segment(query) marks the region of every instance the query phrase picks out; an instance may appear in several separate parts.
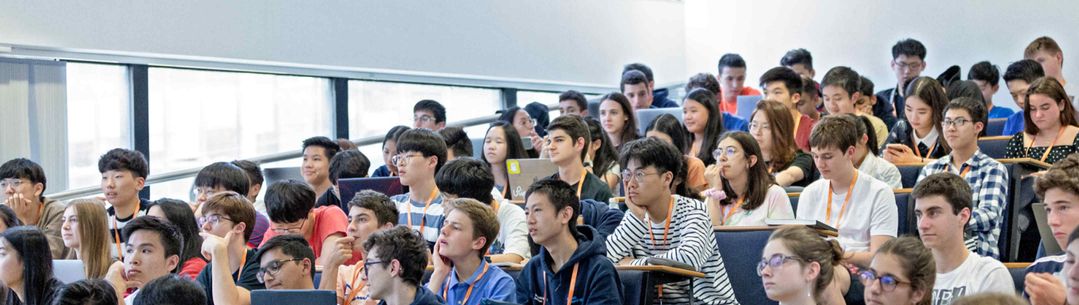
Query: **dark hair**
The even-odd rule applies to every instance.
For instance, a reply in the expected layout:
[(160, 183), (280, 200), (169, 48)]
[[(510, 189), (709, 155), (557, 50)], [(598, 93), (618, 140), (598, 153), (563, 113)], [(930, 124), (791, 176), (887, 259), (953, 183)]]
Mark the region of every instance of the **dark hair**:
[(563, 101), (568, 100), (574, 101), (581, 110), (588, 110), (588, 104), (587, 100), (583, 94), (577, 91), (573, 90), (569, 90), (564, 92), (559, 95), (559, 101)]
[(821, 87), (835, 86), (841, 88), (846, 91), (848, 95), (853, 96), (854, 93), (860, 92), (861, 84), (861, 78), (859, 74), (850, 68), (845, 66), (838, 66), (829, 70), (825, 75), (821, 82)]
[(987, 82), (990, 86), (997, 86), (1001, 77), (999, 69), (997, 66), (992, 64), (988, 61), (982, 61), (973, 65), (968, 72), (967, 77), (968, 80), (979, 80)]
[[(175, 225), (164, 220), (154, 217), (137, 217), (122, 228), (124, 240), (129, 242), (132, 235), (138, 231), (142, 230), (151, 231), (157, 233), (162, 244), (165, 258), (175, 255), (179, 257), (182, 253), (182, 249), (184, 249), (184, 240), (179, 228)], [(178, 271), (179, 267), (168, 271), (171, 273)]]
[(190, 259), (202, 259), (201, 252), (202, 242), (203, 238), (199, 235), (200, 229), (195, 220), (195, 216), (189, 205), (185, 202), (180, 200), (168, 198), (164, 198), (154, 201), (153, 205), (161, 209), (166, 216), (166, 221), (174, 225), (181, 235), (183, 239), (183, 247), (180, 253), (180, 264)]
[(330, 160), (329, 173), (329, 178), (332, 184), (337, 185), (339, 179), (352, 178), (362, 178), (367, 177), (371, 162), (360, 150), (347, 150), (339, 153)]
[(957, 80), (949, 83), (946, 90), (946, 94), (949, 100), (953, 101), (958, 98), (963, 97), (970, 98), (979, 103), (985, 104), (985, 100), (981, 93), (981, 89), (979, 87), (974, 81), (966, 80)]
[(53, 305), (114, 305), (118, 303), (118, 299), (114, 289), (109, 282), (102, 279), (87, 278), (67, 284), (57, 290), (56, 294), (51, 303)]
[(822, 95), (821, 91), (820, 84), (814, 80), (808, 77), (802, 77), (803, 85), (802, 90), (802, 94), (803, 98), (809, 96), (821, 97)]
[(916, 56), (923, 61), (926, 57), (927, 52), (925, 47), (920, 41), (908, 38), (903, 40), (898, 41), (892, 48), (892, 57), (893, 59), (897, 58), (901, 55), (912, 56)]
[(428, 111), (432, 113), (435, 119), (435, 123), (442, 123), (446, 121), (446, 109), (443, 105), (436, 101), (428, 99), (424, 99), (419, 101), (414, 105), (413, 112), (422, 111)]
[[(47, 238), (43, 232), (34, 226), (19, 226), (7, 230), (0, 234), (9, 246), (9, 251), (17, 252), (23, 266), (22, 274), (24, 287), (24, 304), (32, 305), (47, 304), (50, 300), (44, 298), (50, 294), (49, 289), (55, 288), (48, 284), (54, 278), (53, 263)], [(8, 272), (21, 272), (18, 270), (4, 270)]]
[(932, 303), (932, 290), (936, 277), (936, 270), (933, 256), (931, 251), (925, 247), (921, 240), (915, 237), (907, 236), (903, 236), (886, 242), (878, 248), (877, 252), (874, 254), (874, 258), (882, 254), (893, 255), (905, 271), (904, 277), (907, 277), (913, 290), (920, 290), (925, 292), (922, 298), (916, 305), (928, 305)]
[(1069, 235), (1068, 240), (1068, 244), (1070, 244), (1077, 239), (1079, 239), (1079, 227), (1076, 227)]
[(496, 111), (496, 114), (499, 114), (499, 121), (503, 121), (512, 125), (514, 124), (514, 118), (518, 112), (524, 110), (522, 107), (517, 106), (514, 106), (501, 110)]
[(872, 98), (874, 95), (874, 90), (875, 84), (871, 80), (867, 78), (862, 74), (860, 77), (860, 84), (859, 91), (863, 97), (867, 97)]
[(620, 143), (624, 144), (629, 141), (640, 138), (640, 136), (638, 132), (635, 113), (627, 97), (621, 93), (613, 92), (603, 96), (599, 99), (601, 104), (604, 101), (611, 100), (618, 104), (627, 118), (622, 130)]
[[(936, 80), (930, 77), (922, 77), (916, 78), (908, 83), (905, 94), (907, 101), (906, 105), (910, 105), (909, 97), (917, 97), (929, 105), (932, 111), (931, 119), (932, 119), (933, 128), (937, 130), (938, 134), (943, 135), (942, 125), (944, 109), (949, 100), (941, 84)], [(950, 149), (945, 141), (938, 141), (946, 151)]]
[[(512, 124), (505, 121), (494, 121), (488, 129), (488, 133), (491, 129), (498, 128), (502, 130), (507, 148), (506, 159), (513, 159), (528, 158), (528, 154), (523, 145), (522, 139)], [(490, 165), (490, 161), (486, 159), (485, 153), (480, 152), (480, 160)], [(485, 135), (485, 140), (484, 149), (486, 149), (486, 132)]]
[(114, 148), (99, 158), (98, 167), (100, 173), (104, 173), (111, 170), (122, 171), (128, 171), (132, 173), (136, 179), (137, 177), (146, 178), (149, 172), (149, 167), (146, 158), (142, 153), (138, 151), (119, 148)]
[(304, 140), (302, 145), (303, 150), (311, 146), (315, 146), (324, 148), (324, 153), (326, 158), (329, 159), (338, 153), (341, 149), (337, 142), (333, 140), (326, 137), (320, 136), (316, 136)]
[(718, 63), (718, 68), (717, 73), (722, 74), (722, 70), (727, 67), (734, 68), (746, 68), (746, 63), (744, 59), (738, 54), (732, 53), (722, 55)]
[(1015, 80), (1022, 80), (1028, 83), (1032, 83), (1039, 78), (1045, 76), (1044, 70), (1038, 62), (1030, 59), (1026, 59), (1018, 61), (1009, 64), (1003, 76), (1006, 83)]
[[(713, 165), (716, 161), (712, 155), (712, 151), (714, 150), (718, 143), (719, 136), (724, 132), (722, 114), (719, 110), (716, 100), (716, 94), (706, 89), (698, 88), (689, 92), (686, 96), (683, 105), (691, 101), (694, 101), (703, 106), (708, 113), (708, 118), (705, 125), (701, 147), (696, 157), (702, 161), (705, 165)], [(689, 132), (689, 143), (696, 141), (696, 135)]]
[(914, 187), (911, 196), (915, 199), (921, 199), (932, 196), (942, 196), (951, 206), (954, 214), (958, 214), (962, 209), (972, 209), (972, 191), (970, 185), (962, 178), (952, 173), (946, 172), (942, 172), (923, 177)]
[(878, 141), (874, 127), (868, 116), (857, 116), (850, 114), (857, 120), (856, 128), (858, 129), (858, 133), (866, 135), (867, 139), (867, 148), (869, 152), (876, 156), (880, 156), (880, 147), (877, 145)]
[(47, 186), (46, 176), (42, 167), (37, 163), (25, 158), (15, 158), (0, 165), (0, 179), (7, 179), (12, 178), (23, 179), (27, 179), (33, 184), (42, 183), (42, 192), (38, 198), (43, 204), (45, 199), (43, 194)]
[(234, 223), (245, 223), (245, 228), (243, 234), (244, 241), (248, 241), (254, 230), (256, 223), (256, 213), (253, 205), (248, 201), (246, 197), (234, 192), (222, 192), (215, 194), (206, 200), (202, 207), (202, 214), (206, 215), (211, 212), (218, 212), (225, 216)]
[(1047, 36), (1041, 36), (1032, 41), (1024, 50), (1024, 57), (1029, 58), (1033, 57), (1038, 51), (1045, 51), (1052, 54), (1056, 54), (1062, 51), (1058, 43), (1053, 39)]
[(385, 147), (386, 143), (390, 141), (394, 141), (396, 143), (401, 134), (406, 131), (411, 129), (409, 126), (398, 125), (391, 128), (386, 134), (383, 139), (382, 147)]
[(1045, 198), (1045, 192), (1050, 189), (1057, 188), (1074, 195), (1079, 195), (1079, 153), (1073, 153), (1055, 163), (1043, 174), (1036, 179), (1034, 186), (1034, 191), (1044, 202)]
[(259, 164), (255, 162), (247, 160), (235, 160), (229, 163), (233, 165), (242, 169), (246, 174), (249, 179), (250, 185), (260, 185), (264, 183), (264, 178)]
[[(781, 102), (768, 99), (758, 102), (750, 117), (750, 121), (758, 114), (764, 115), (764, 117), (770, 126), (770, 132), (772, 139), (770, 154), (772, 158), (770, 166), (773, 171), (777, 173), (790, 166), (794, 159), (798, 150), (795, 140), (794, 120), (790, 113), (790, 108)], [(758, 154), (760, 161), (759, 163), (763, 163), (763, 156)], [(759, 144), (754, 140), (759, 149)]]
[(443, 138), (447, 146), (447, 150), (452, 150), (456, 158), (465, 157), (469, 157), (473, 155), (473, 149), (471, 141), (467, 133), (460, 127), (447, 127), (437, 131)]
[[(761, 206), (764, 202), (767, 196), (769, 188), (776, 183), (769, 172), (765, 163), (761, 148), (757, 142), (749, 133), (741, 131), (733, 131), (724, 134), (720, 140), (727, 139), (731, 139), (738, 143), (742, 148), (747, 164), (750, 156), (756, 156), (758, 161), (748, 168), (747, 173), (747, 195), (742, 208), (747, 211), (751, 211)], [(722, 187), (725, 193), (730, 194), (736, 194), (734, 190), (729, 183), (729, 180), (724, 180)], [(720, 205), (728, 205), (734, 203), (734, 195), (720, 201)]]
[(14, 211), (8, 206), (0, 203), (0, 217), (7, 228), (11, 228), (17, 226), (21, 226), (24, 224), (17, 217)]
[(987, 122), (987, 112), (984, 103), (971, 97), (959, 97), (950, 101), (945, 107), (944, 112), (954, 109), (958, 109), (965, 110), (972, 118), (972, 123), (983, 123), (983, 129)]
[(620, 154), (620, 165), (623, 170), (627, 169), (629, 160), (637, 160), (641, 168), (650, 166), (654, 166), (660, 175), (669, 171), (676, 177), (683, 166), (683, 160), (682, 156), (674, 146), (664, 141), (653, 138), (642, 138), (625, 144)]
[(377, 225), (381, 226), (387, 223), (397, 225), (399, 217), (399, 212), (391, 198), (379, 192), (371, 190), (363, 190), (356, 193), (354, 197), (348, 203), (348, 208), (361, 208), (371, 210), (374, 214), (377, 220)]
[(401, 226), (396, 226), (390, 229), (378, 231), (369, 236), (362, 246), (369, 254), (373, 248), (377, 247), (376, 255), (388, 264), (393, 260), (397, 260), (401, 267), (401, 277), (404, 282), (416, 286), (420, 285), (423, 276), (427, 265), (429, 252), (427, 242), (416, 232), (409, 228)]
[(491, 191), (495, 185), (494, 178), (489, 169), (484, 163), (478, 160), (470, 158), (462, 158), (447, 163), (445, 167), (436, 174), (435, 181), (438, 189), (443, 192), (449, 194), (462, 198), (471, 198), (489, 205), (493, 199)]
[(529, 114), (529, 116), (535, 120), (534, 129), (538, 136), (546, 136), (546, 129), (550, 122), (549, 111), (551, 110), (548, 106), (538, 102), (531, 102), (524, 107), (525, 111)]
[(303, 236), (296, 234), (288, 234), (284, 235), (277, 235), (268, 240), (263, 242), (256, 255), (259, 261), (266, 253), (279, 248), (282, 253), (297, 259), (306, 259), (311, 264), (309, 275), (313, 282), (315, 274), (315, 255), (309, 243)]
[(646, 65), (642, 63), (632, 63), (624, 66), (622, 73), (624, 76), (628, 71), (633, 70), (640, 71), (646, 78), (648, 82), (654, 81), (654, 75), (652, 70)]
[(526, 202), (534, 194), (540, 194), (545, 195), (554, 208), (556, 213), (561, 210), (567, 207), (572, 208), (572, 215), (571, 220), (567, 225), (570, 231), (573, 235), (577, 235), (576, 221), (580, 214), (580, 204), (579, 199), (574, 190), (569, 184), (559, 179), (550, 178), (546, 178), (534, 182), (528, 189), (525, 196)]
[[(592, 117), (585, 117), (583, 118), (588, 127), (592, 142), (599, 140), (601, 141), (600, 147), (596, 151), (592, 161), (592, 168), (593, 172), (602, 177), (602, 173), (606, 173), (616, 165), (618, 161), (618, 156), (607, 135), (603, 130), (598, 120)], [(589, 142), (586, 147), (591, 146)]]
[(266, 211), (272, 222), (285, 223), (290, 223), (302, 220), (307, 218), (309, 213), (315, 204), (316, 196), (314, 190), (305, 183), (289, 179), (271, 184), (266, 192), (265, 201)]
[(836, 116), (825, 116), (813, 126), (809, 141), (810, 147), (823, 148), (834, 148), (845, 152), (848, 148), (856, 146), (859, 136), (854, 125), (852, 127), (852, 121)]
[(802, 77), (793, 70), (784, 66), (783, 66), (770, 69), (763, 74), (760, 78), (760, 82), (759, 83), (763, 90), (768, 83), (777, 82), (782, 82), (786, 89), (791, 94), (798, 93), (800, 94), (802, 90)]
[[(591, 136), (586, 123), (584, 123), (583, 118), (574, 114), (568, 114), (556, 118), (548, 127), (548, 134), (556, 130), (561, 130), (567, 134), (570, 138), (571, 143), (575, 143), (579, 139), (583, 139), (584, 147), (580, 154), (580, 159), (583, 161), (586, 157), (591, 140)], [(631, 118), (630, 121), (634, 121), (631, 115), (627, 115)]]
[(207, 302), (208, 296), (201, 285), (189, 279), (183, 278), (177, 275), (167, 275), (150, 281), (143, 286), (133, 300), (133, 305), (150, 304), (159, 305), (172, 305), (203, 304)]
[(422, 128), (417, 128), (406, 131), (402, 133), (397, 142), (397, 152), (418, 152), (424, 157), (436, 156), (437, 160), (435, 172), (439, 171), (446, 162), (447, 148), (445, 142), (439, 134), (428, 129)]
[(802, 64), (808, 69), (813, 70), (813, 60), (812, 56), (810, 52), (803, 48), (789, 50), (780, 60), (780, 65), (787, 67), (791, 67), (797, 64)]
[(196, 176), (194, 183), (195, 187), (203, 187), (214, 188), (220, 186), (226, 190), (235, 192), (245, 196), (248, 195), (251, 181), (247, 173), (242, 169), (228, 162), (215, 162), (201, 169)]
[(1074, 114), (1075, 110), (1071, 102), (1071, 99), (1059, 81), (1053, 77), (1041, 77), (1032, 83), (1025, 94), (1024, 115), (1024, 119), (1025, 123), (1024, 128), (1026, 133), (1033, 135), (1037, 135), (1040, 131), (1031, 118), (1030, 103), (1030, 96), (1036, 94), (1045, 95), (1057, 103), (1062, 104), (1061, 111), (1059, 114), (1059, 119), (1061, 126), (1079, 126)]
[(620, 85), (620, 91), (624, 93), (625, 91), (625, 85), (634, 85), (643, 84), (647, 87), (648, 83), (648, 79), (642, 72), (635, 70), (629, 70), (622, 74)]
[(687, 149), (686, 133), (685, 129), (681, 122), (673, 115), (668, 113), (664, 113), (657, 117), (647, 126), (646, 131), (656, 131), (665, 134), (670, 137), (674, 146), (678, 149), (680, 153), (685, 154)]
[(691, 77), (687, 83), (684, 88), (687, 93), (697, 88), (702, 88), (706, 89), (714, 94), (719, 94), (721, 89), (718, 80), (712, 74), (708, 73), (698, 73)]

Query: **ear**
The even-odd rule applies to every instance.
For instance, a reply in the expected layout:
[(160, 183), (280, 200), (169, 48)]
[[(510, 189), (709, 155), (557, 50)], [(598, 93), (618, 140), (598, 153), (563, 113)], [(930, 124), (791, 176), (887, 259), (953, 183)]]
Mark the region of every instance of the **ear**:
[(583, 151), (585, 147), (585, 139), (584, 137), (580, 137), (578, 138), (577, 138), (574, 145), (574, 149), (577, 151)]
[(438, 160), (438, 156), (434, 155), (433, 155), (429, 157), (427, 166), (433, 170), (436, 166), (437, 168)]
[(486, 238), (487, 240), (487, 237), (481, 236), (472, 241), (471, 249), (475, 250), (479, 250), (483, 248), (483, 246), (487, 243)]
[(849, 146), (845, 154), (850, 158), (853, 160), (854, 155), (855, 157), (855, 153), (856, 149), (855, 146)]
[(806, 267), (807, 267), (807, 269), (805, 275), (805, 279), (808, 281), (812, 281), (812, 279), (819, 277), (820, 271), (821, 266), (819, 262), (814, 262), (809, 263)]
[(34, 200), (35, 200), (39, 199), (42, 194), (45, 187), (46, 186), (42, 183), (36, 183), (33, 185), (34, 189), (34, 194), (35, 196)]
[(859, 141), (859, 143), (864, 144), (862, 145), (867, 145), (868, 143), (868, 139), (869, 139), (867, 134), (863, 134), (865, 135), (862, 135)]
[(964, 207), (959, 213), (960, 218), (962, 219), (962, 223), (964, 224), (968, 223), (971, 217), (971, 210), (972, 209)]
[(748, 157), (748, 163), (750, 167), (755, 166), (757, 162), (758, 161), (757, 156), (753, 155), (749, 156)]
[(170, 273), (175, 270), (179, 266), (180, 262), (179, 263), (180, 257), (177, 255), (172, 255), (166, 258), (166, 268)]
[(232, 228), (232, 229), (237, 235), (235, 236), (239, 236), (242, 237), (245, 230), (246, 230), (246, 226), (247, 224), (243, 222), (237, 222)]
[(976, 132), (976, 134), (981, 134), (981, 133), (984, 128), (984, 124), (981, 122), (977, 122), (973, 124)]
[(446, 122), (441, 122), (436, 124), (437, 129), (441, 129), (445, 128)]
[(379, 226), (379, 230), (390, 229), (391, 229), (396, 226), (394, 223), (390, 222), (387, 222)]
[(138, 190), (141, 191), (145, 186), (146, 178), (144, 177), (138, 177), (135, 179), (137, 191)]
[(674, 176), (675, 176), (673, 171), (667, 171), (662, 175), (663, 181), (668, 187), (673, 185), (675, 180)]
[(797, 105), (797, 103), (801, 101), (801, 93), (794, 93), (792, 94), (791, 95), (791, 101), (793, 101), (793, 104)]
[(856, 104), (854, 103), (859, 100), (862, 96), (863, 95), (859, 92), (855, 92), (851, 93), (851, 98), (852, 104)]
[(919, 290), (915, 290), (911, 291), (911, 295), (910, 300), (911, 298), (912, 303), (916, 304), (920, 302), (926, 295), (926, 293), (925, 289), (917, 289)]

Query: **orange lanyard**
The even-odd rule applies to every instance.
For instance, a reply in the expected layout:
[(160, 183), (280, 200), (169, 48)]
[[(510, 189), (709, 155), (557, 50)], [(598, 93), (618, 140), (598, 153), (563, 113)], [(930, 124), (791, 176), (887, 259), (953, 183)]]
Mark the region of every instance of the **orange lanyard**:
[(914, 147), (913, 147), (916, 154), (920, 159), (929, 158), (931, 157), (934, 150), (937, 145), (936, 143), (929, 147), (925, 157), (922, 157), (920, 150), (915, 143)]
[[(849, 187), (845, 196), (844, 202), (840, 208), (839, 214), (837, 220), (833, 226), (838, 230), (842, 218), (846, 210), (852, 196), (858, 176), (858, 171), (856, 171), (852, 179)], [(827, 208), (826, 211), (826, 223), (830, 224), (833, 189), (830, 181), (829, 183), (828, 200), (826, 203)]]
[(583, 184), (584, 186), (586, 176), (588, 172), (584, 170), (578, 182), (577, 192), (576, 193), (579, 200), (582, 192)]
[(352, 279), (349, 285), (352, 289), (347, 296), (345, 300), (345, 304), (350, 304), (351, 302), (356, 296), (366, 285), (366, 280), (361, 280), (358, 286), (356, 282), (359, 277), (359, 273), (363, 272), (364, 264), (355, 264), (356, 268), (354, 270)]
[[(423, 212), (421, 216), (420, 232), (422, 233), (425, 225), (426, 220), (427, 210), (433, 201), (439, 194), (439, 190), (436, 188), (432, 190), (432, 191), (428, 199), (425, 204)], [(408, 216), (407, 219), (409, 228), (413, 227), (412, 226), (412, 219), (411, 215), (412, 205), (413, 204), (409, 203), (407, 212)]]
[(239, 269), (237, 275), (236, 279), (238, 282), (241, 277), (244, 270), (244, 267), (246, 263), (247, 257), (246, 249), (245, 248), (245, 252), (241, 254)]
[[(463, 299), (459, 304), (466, 304), (472, 293), (473, 289), (479, 281), (481, 281), (485, 274), (489, 270), (490, 264), (484, 263), (484, 267), (482, 271), (476, 279), (470, 284), (468, 289)], [(447, 303), (450, 303), (447, 297), (449, 288), (449, 283), (447, 280), (443, 292), (443, 300), (446, 300)], [(453, 276), (452, 274), (449, 276)]]
[[(567, 298), (566, 305), (571, 305), (572, 298), (575, 292), (575, 285), (578, 273), (579, 262), (574, 265), (573, 269)], [(548, 283), (547, 278), (548, 277), (544, 276), (544, 295), (543, 304), (545, 304), (548, 299)]]
[[(118, 209), (114, 208), (114, 216), (112, 220), (115, 245), (117, 249), (117, 253), (120, 261), (124, 261), (124, 256), (121, 247), (121, 241), (119, 233), (120, 228), (119, 228), (117, 220), (118, 216)], [(136, 208), (134, 212), (131, 217), (134, 218), (137, 214), (141, 208), (141, 200), (136, 203)]]
[[(1065, 130), (1066, 126), (1061, 126), (1058, 133), (1049, 146), (1048, 146), (1040, 159), (1040, 161), (1044, 162), (1051, 151), (1060, 138), (1063, 134)], [(1030, 146), (1027, 147), (1028, 152), (1034, 145), (1035, 139), (1032, 137)]]
[[(667, 237), (671, 223), (673, 207), (674, 205), (674, 198), (672, 195), (669, 202), (669, 205), (663, 233), (663, 242), (667, 243), (668, 237)], [(651, 228), (652, 225), (649, 219), (649, 233), (653, 248), (659, 247), (658, 246)], [(663, 294), (663, 289), (662, 285), (658, 285), (658, 295), (661, 299)]]
[(735, 205), (730, 208), (726, 213), (724, 213), (722, 224), (727, 225), (731, 217), (735, 216), (735, 211), (739, 209), (742, 205), (744, 201), (746, 196), (744, 195), (737, 200), (735, 204)]
[[(962, 169), (959, 174), (960, 177), (965, 178), (966, 176), (970, 171), (972, 167), (973, 166), (968, 166), (964, 164), (964, 165), (961, 166)], [(951, 166), (950, 162), (946, 165), (946, 171), (950, 172)]]

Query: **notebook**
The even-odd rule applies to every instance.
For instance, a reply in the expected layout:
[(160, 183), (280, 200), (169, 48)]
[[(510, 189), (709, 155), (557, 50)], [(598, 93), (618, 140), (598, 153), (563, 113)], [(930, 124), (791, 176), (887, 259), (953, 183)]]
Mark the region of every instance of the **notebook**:
[(525, 200), (525, 194), (529, 186), (534, 182), (554, 175), (558, 170), (557, 166), (548, 159), (510, 159), (506, 161), (507, 163), (507, 170), (509, 178), (511, 200), (521, 202)]

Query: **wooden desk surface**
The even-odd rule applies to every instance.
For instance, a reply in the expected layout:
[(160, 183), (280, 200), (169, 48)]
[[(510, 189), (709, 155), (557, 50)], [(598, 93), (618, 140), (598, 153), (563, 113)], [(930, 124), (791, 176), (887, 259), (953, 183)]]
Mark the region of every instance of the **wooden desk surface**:
[(1030, 262), (1009, 262), (1003, 264), (1009, 269), (1027, 268), (1030, 264), (1033, 264)]
[[(1030, 158), (1004, 158), (1000, 159), (994, 159), (1003, 164), (1012, 164), (1029, 165), (1045, 169), (1048, 169), (1051, 165), (1048, 163), (1037, 160)], [(904, 163), (894, 164), (898, 167), (923, 167), (929, 163), (915, 162), (917, 163)]]
[(616, 265), (616, 269), (621, 271), (624, 270), (640, 271), (653, 272), (661, 272), (683, 276), (692, 277), (703, 277), (706, 276), (702, 273), (697, 271), (689, 270), (667, 266), (651, 265), (640, 266), (624, 265)]
[[(765, 230), (769, 231), (778, 229), (781, 226), (721, 226), (712, 228), (716, 231), (734, 232), (745, 231), (761, 231)], [(827, 230), (816, 230), (821, 236), (836, 237), (838, 236), (838, 232)]]

